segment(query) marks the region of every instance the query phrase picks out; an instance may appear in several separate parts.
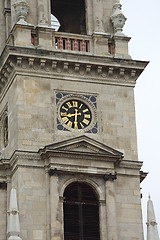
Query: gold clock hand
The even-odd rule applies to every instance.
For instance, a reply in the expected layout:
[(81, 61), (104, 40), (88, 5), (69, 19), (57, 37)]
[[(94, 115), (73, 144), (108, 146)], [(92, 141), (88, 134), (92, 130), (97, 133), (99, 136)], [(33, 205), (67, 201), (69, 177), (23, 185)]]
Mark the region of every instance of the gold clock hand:
[(75, 114), (72, 114), (70, 113), (65, 116), (70, 117), (75, 116)]
[(78, 115), (81, 115), (81, 113), (78, 113), (78, 109), (75, 109), (75, 115), (74, 128), (78, 129), (76, 128), (78, 128), (77, 123), (78, 123), (77, 120)]

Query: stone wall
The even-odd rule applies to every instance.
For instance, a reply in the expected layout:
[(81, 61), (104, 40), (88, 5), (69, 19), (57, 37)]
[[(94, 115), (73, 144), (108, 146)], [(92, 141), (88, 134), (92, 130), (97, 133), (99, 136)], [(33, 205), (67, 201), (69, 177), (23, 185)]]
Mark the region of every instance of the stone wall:
[(104, 143), (124, 153), (126, 159), (136, 160), (137, 158), (136, 136), (135, 121), (134, 98), (134, 93), (132, 87), (104, 84), (100, 84), (89, 82), (78, 82), (77, 76), (74, 82), (68, 77), (67, 82), (63, 75), (58, 79), (53, 75), (49, 78), (40, 75), (34, 76), (25, 76), (19, 75), (14, 80), (13, 88), (8, 93), (8, 111), (10, 127), (9, 132), (9, 144), (7, 152), (12, 154), (15, 149), (24, 150), (37, 151), (41, 148), (56, 141), (61, 141), (82, 134), (82, 132), (78, 133), (73, 131), (61, 131), (57, 129), (57, 121), (56, 94), (57, 92), (61, 92), (71, 94), (92, 95), (96, 96), (97, 100), (97, 116), (98, 134), (87, 134), (88, 136)]

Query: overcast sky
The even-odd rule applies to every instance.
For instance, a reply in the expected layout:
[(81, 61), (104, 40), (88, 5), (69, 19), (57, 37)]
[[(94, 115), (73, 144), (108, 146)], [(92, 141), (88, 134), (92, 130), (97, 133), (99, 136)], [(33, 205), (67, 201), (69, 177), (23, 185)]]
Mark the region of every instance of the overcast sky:
[[(154, 204), (155, 212), (158, 224), (159, 235), (160, 233), (160, 157), (159, 153), (160, 147), (160, 0), (121, 0), (122, 10), (127, 18), (126, 24), (124, 28), (124, 33), (132, 38), (129, 45), (129, 50), (131, 57), (135, 60), (144, 60), (150, 61), (150, 63), (139, 78), (136, 85), (135, 90), (136, 116), (137, 128), (138, 146), (139, 160), (144, 162), (142, 170), (149, 173), (147, 177), (141, 185), (143, 197), (142, 202), (143, 208), (144, 224), (146, 221), (146, 214), (147, 210), (146, 208), (148, 196), (149, 193)], [(144, 225), (145, 235), (146, 240), (146, 225)]]

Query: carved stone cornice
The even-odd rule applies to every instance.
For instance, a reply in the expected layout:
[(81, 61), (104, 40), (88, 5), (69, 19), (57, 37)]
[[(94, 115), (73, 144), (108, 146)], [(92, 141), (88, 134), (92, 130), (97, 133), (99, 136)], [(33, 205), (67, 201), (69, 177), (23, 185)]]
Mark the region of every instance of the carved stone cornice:
[(132, 160), (133, 161), (129, 160), (125, 160), (125, 159), (121, 161), (117, 167), (119, 168), (123, 168), (134, 169), (140, 170), (143, 164), (144, 163), (140, 161), (136, 161)]
[(39, 154), (35, 152), (19, 151), (15, 151), (11, 157), (9, 161), (10, 173), (10, 175), (13, 175), (14, 173), (18, 168), (19, 167), (29, 167), (38, 168), (42, 168), (44, 167), (44, 163), (42, 163), (40, 158)]
[[(123, 160), (118, 161), (116, 157), (103, 156), (103, 154), (89, 153), (83, 153), (79, 154), (76, 152), (68, 153), (64, 152), (60, 152), (53, 151), (48, 154), (45, 154), (45, 158), (41, 158), (40, 153), (34, 152), (30, 152), (16, 151), (13, 155), (10, 160), (0, 160), (1, 179), (0, 182), (6, 182), (6, 176), (12, 176), (16, 170), (20, 167), (27, 168), (40, 168), (46, 170), (50, 176), (56, 175), (58, 176), (62, 174), (72, 175), (87, 176), (97, 177), (104, 178), (106, 181), (109, 180), (111, 181), (116, 179), (116, 175), (132, 176), (141, 177), (140, 169), (142, 165), (142, 162)], [(80, 164), (80, 165), (76, 163), (76, 159), (93, 160), (97, 162), (95, 166), (90, 167), (90, 163), (84, 165)], [(98, 165), (98, 160), (108, 162), (102, 167)], [(70, 159), (70, 163), (64, 161), (65, 158)], [(125, 167), (126, 171), (124, 172)], [(116, 174), (115, 173), (116, 170)]]
[(137, 61), (124, 59), (118, 59), (111, 57), (104, 57), (92, 56), (88, 54), (82, 55), (79, 59), (79, 55), (71, 53), (63, 52), (50, 51), (39, 49), (30, 48), (14, 47), (6, 46), (3, 52), (1, 57), (0, 80), (0, 92), (1, 96), (8, 84), (13, 80), (12, 78), (15, 72), (19, 74), (34, 74), (37, 76), (41, 75), (42, 76), (51, 77), (58, 78), (62, 80), (63, 76), (67, 79), (74, 80), (78, 78), (78, 81), (92, 82), (106, 84), (123, 85), (130, 86), (134, 86), (137, 79), (148, 63), (148, 62)]
[(40, 158), (39, 154), (35, 152), (23, 151), (15, 151), (10, 160), (10, 164), (11, 166), (15, 164), (14, 163), (18, 161), (19, 160), (21, 161), (26, 160), (30, 160), (34, 162), (35, 161), (39, 161), (40, 159)]
[(94, 153), (86, 153), (71, 151), (66, 151), (50, 150), (45, 153), (42, 153), (41, 155), (43, 159), (58, 157), (61, 158), (70, 158), (79, 159), (94, 160), (99, 161), (97, 160), (103, 161), (112, 162), (116, 164), (116, 163), (118, 164), (120, 160), (119, 156), (114, 156), (102, 154)]

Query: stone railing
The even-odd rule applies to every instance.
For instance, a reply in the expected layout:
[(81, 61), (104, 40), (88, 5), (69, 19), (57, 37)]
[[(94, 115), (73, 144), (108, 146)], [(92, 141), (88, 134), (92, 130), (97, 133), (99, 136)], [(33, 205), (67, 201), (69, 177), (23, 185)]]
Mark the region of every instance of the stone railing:
[(84, 35), (71, 33), (61, 32), (56, 32), (51, 28), (38, 27), (34, 28), (35, 27), (29, 25), (25, 25), (25, 29), (22, 25), (18, 24), (14, 26), (14, 27), (7, 41), (7, 45), (13, 46), (34, 48), (43, 49), (51, 51), (68, 52), (77, 54), (99, 56), (106, 56), (120, 58), (125, 58), (129, 59), (131, 58), (128, 53), (128, 43), (130, 38), (123, 35), (113, 35), (106, 33), (102, 33), (96, 32), (91, 35)]
[(56, 32), (54, 34), (54, 40), (55, 48), (61, 50), (77, 51), (81, 52), (85, 52), (89, 53), (90, 51), (90, 43), (91, 45), (90, 37), (88, 37), (85, 35), (72, 34)]

